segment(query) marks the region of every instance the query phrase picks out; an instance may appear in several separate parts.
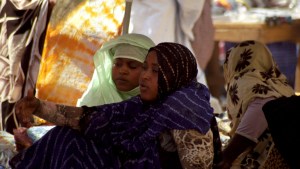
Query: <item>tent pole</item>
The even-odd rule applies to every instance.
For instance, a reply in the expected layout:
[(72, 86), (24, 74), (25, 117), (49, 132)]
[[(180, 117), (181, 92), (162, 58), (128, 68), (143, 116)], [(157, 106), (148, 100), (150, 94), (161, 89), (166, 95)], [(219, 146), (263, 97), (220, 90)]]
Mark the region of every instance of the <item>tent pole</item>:
[(134, 0), (126, 0), (125, 11), (123, 22), (123, 28), (122, 32), (123, 36), (124, 34), (128, 34), (129, 25), (130, 21), (130, 17), (132, 2)]

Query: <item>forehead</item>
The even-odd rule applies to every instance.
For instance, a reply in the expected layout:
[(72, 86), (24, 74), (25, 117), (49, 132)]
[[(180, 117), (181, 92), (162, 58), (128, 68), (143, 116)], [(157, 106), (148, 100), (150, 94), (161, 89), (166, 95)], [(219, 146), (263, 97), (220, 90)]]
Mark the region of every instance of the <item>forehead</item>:
[(141, 63), (138, 61), (133, 59), (125, 58), (115, 58), (114, 61), (128, 62), (136, 62)]
[(146, 62), (157, 63), (157, 52), (153, 50), (151, 51), (147, 54), (146, 61)]

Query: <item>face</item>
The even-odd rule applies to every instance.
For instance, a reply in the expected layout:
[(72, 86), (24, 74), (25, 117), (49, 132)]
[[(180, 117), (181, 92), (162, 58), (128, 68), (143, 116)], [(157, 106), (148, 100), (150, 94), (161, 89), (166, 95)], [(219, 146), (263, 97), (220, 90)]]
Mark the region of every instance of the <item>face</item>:
[(139, 77), (142, 70), (142, 63), (135, 60), (123, 58), (118, 58), (114, 60), (114, 64), (112, 68), (112, 80), (113, 80), (115, 84), (117, 89), (120, 91), (129, 91), (139, 86)]
[(157, 60), (157, 55), (155, 51), (150, 51), (152, 52), (149, 52), (144, 63), (142, 72), (140, 78), (140, 95), (142, 100), (151, 102), (157, 99), (158, 93), (158, 74), (159, 68)]

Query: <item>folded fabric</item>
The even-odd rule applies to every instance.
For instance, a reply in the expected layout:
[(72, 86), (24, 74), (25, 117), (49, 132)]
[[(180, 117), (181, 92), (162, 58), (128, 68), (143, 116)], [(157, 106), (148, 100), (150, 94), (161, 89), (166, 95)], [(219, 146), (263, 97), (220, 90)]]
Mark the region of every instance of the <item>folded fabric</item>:
[(32, 139), (33, 142), (37, 141), (39, 139), (43, 136), (50, 130), (54, 127), (56, 126), (32, 126), (34, 127), (30, 127), (27, 131), (28, 136)]
[(0, 131), (0, 168), (1, 169), (1, 167), (6, 168), (10, 168), (9, 164), (9, 160), (15, 155), (17, 154), (16, 148), (15, 145), (14, 137), (13, 135), (9, 133), (4, 131)]

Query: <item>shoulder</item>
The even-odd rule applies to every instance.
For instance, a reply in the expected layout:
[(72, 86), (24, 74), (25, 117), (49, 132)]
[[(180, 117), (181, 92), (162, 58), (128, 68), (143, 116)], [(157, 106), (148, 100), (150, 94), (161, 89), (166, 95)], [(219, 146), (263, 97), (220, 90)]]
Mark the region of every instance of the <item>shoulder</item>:
[(177, 147), (178, 152), (182, 166), (187, 169), (192, 168), (211, 168), (212, 166), (213, 159), (214, 155), (213, 140), (213, 135), (211, 130), (209, 130), (206, 134), (202, 134), (196, 130), (172, 130), (172, 134)]

